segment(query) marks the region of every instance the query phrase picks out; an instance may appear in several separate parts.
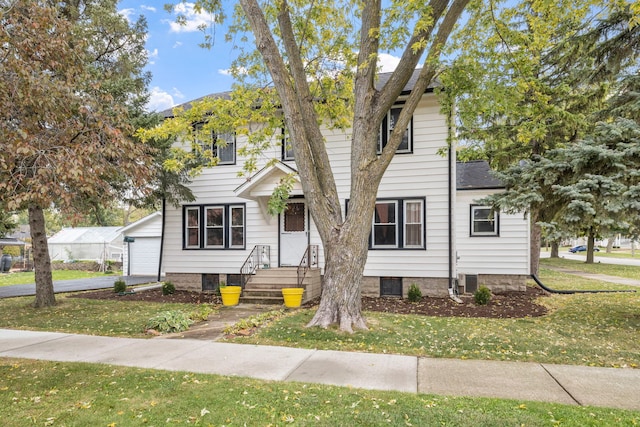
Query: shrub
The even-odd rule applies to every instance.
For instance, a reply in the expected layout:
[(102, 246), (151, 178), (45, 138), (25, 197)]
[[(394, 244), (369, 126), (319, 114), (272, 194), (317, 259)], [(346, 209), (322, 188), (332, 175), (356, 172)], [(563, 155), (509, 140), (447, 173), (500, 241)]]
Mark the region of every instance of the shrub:
[(492, 295), (490, 289), (483, 285), (482, 284), (474, 294), (474, 301), (479, 305), (484, 305), (488, 304), (490, 300)]
[(199, 304), (195, 310), (190, 313), (189, 318), (196, 322), (203, 321), (207, 320), (209, 316), (214, 310), (210, 305), (206, 304)]
[(189, 315), (181, 311), (175, 310), (170, 311), (161, 312), (148, 321), (145, 327), (147, 330), (152, 329), (162, 333), (167, 333), (186, 331), (190, 325), (194, 323), (194, 322)]
[(422, 298), (422, 294), (418, 286), (414, 283), (410, 286), (408, 293), (408, 300), (411, 302), (417, 302)]
[(162, 294), (165, 295), (171, 295), (175, 293), (175, 287), (173, 283), (171, 282), (165, 282), (162, 286)]
[(125, 281), (121, 279), (119, 279), (114, 282), (114, 292), (116, 293), (120, 293), (125, 292), (127, 287)]

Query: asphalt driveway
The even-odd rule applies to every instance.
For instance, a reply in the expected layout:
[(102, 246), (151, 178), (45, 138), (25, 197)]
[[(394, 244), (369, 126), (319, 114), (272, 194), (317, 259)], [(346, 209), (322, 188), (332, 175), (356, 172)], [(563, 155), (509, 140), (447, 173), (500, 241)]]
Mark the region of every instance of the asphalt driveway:
[[(114, 276), (101, 277), (81, 279), (54, 281), (54, 292), (59, 293), (112, 288), (115, 281), (121, 278), (126, 282), (128, 286), (142, 284), (157, 282), (157, 276)], [(31, 284), (15, 285), (0, 287), (0, 298), (14, 297), (35, 295), (35, 283)]]

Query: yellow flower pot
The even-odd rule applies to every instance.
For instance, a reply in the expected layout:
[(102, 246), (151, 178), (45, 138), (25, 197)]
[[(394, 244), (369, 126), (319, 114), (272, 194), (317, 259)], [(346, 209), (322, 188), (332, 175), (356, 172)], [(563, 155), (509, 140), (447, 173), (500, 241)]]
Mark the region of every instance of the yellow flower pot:
[(238, 305), (241, 292), (241, 286), (224, 286), (219, 288), (222, 300), (224, 306), (233, 306)]
[(305, 288), (282, 288), (282, 292), (284, 299), (284, 303), (286, 307), (291, 308), (300, 307), (301, 305), (304, 289)]

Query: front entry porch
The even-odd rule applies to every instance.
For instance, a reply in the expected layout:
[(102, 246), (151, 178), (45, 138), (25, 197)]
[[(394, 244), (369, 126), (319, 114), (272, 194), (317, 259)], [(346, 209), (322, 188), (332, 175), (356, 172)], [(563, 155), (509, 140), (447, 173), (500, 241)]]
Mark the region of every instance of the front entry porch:
[(279, 268), (257, 269), (245, 284), (241, 295), (240, 302), (256, 304), (268, 304), (281, 305), (284, 301), (282, 294), (282, 289), (286, 288), (301, 287), (305, 289), (303, 296), (303, 303), (320, 296), (321, 288), (321, 276), (319, 268), (310, 268), (302, 280), (302, 283), (298, 284), (298, 268), (294, 267), (283, 267)]

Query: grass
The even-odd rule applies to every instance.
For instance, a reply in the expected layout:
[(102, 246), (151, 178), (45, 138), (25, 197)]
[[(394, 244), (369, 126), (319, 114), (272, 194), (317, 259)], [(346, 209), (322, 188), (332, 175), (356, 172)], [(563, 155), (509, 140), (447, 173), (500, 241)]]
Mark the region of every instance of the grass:
[[(515, 319), (498, 319), (413, 316), (366, 312), (369, 330), (347, 335), (334, 329), (304, 328), (313, 314), (312, 310), (297, 310), (268, 323), (252, 336), (234, 338), (233, 342), (337, 350), (403, 354), (419, 356), (474, 359), (522, 361), (614, 367), (640, 367), (640, 341), (632, 338), (640, 328), (640, 293), (622, 293), (557, 295), (541, 298), (538, 302), (548, 307), (550, 313), (544, 317)], [(43, 330), (102, 335), (140, 337), (148, 320), (159, 313), (170, 310), (194, 311), (194, 306), (186, 304), (161, 304), (144, 302), (93, 300), (58, 295), (56, 307), (41, 309), (31, 308), (32, 297), (15, 298), (0, 300), (0, 328)], [(557, 289), (629, 289), (629, 287), (586, 279), (550, 270), (542, 269), (540, 277), (547, 286)]]
[(590, 273), (602, 274), (640, 280), (640, 267), (636, 266), (612, 264), (601, 263), (587, 264), (582, 261), (559, 258), (544, 258), (540, 260), (541, 266), (543, 268), (547, 266), (554, 267), (558, 267)]
[[(640, 340), (633, 339), (640, 327), (640, 293), (608, 293), (600, 294), (555, 295), (538, 299), (540, 303), (548, 307), (550, 313), (544, 317), (515, 319), (498, 319), (413, 316), (366, 312), (369, 330), (346, 334), (334, 329), (304, 328), (313, 315), (313, 310), (299, 310), (268, 325), (252, 336), (233, 338), (233, 342), (337, 350), (404, 354), (408, 355), (449, 358), (521, 361), (609, 367), (640, 367)], [(566, 289), (630, 289), (625, 286), (598, 282), (548, 270), (541, 270), (542, 281), (551, 288)]]
[(28, 425), (51, 426), (102, 426), (119, 427), (149, 425), (180, 425), (231, 426), (254, 425), (275, 426), (294, 425), (333, 426), (337, 425), (396, 426), (466, 425), (481, 426), (549, 425), (580, 426), (614, 425), (629, 426), (640, 424), (640, 412), (624, 410), (499, 399), (451, 397), (394, 392), (372, 391), (332, 386), (261, 381), (248, 379), (77, 363), (64, 363), (0, 358), (0, 417), (4, 426), (15, 427)]
[(56, 296), (57, 305), (53, 307), (37, 309), (32, 307), (33, 297), (8, 298), (0, 300), (0, 310), (3, 314), (0, 318), (0, 328), (54, 331), (95, 335), (134, 337), (143, 337), (146, 323), (153, 317), (163, 312), (174, 310), (190, 313), (199, 312), (198, 307), (191, 304), (176, 304), (123, 301), (96, 300), (76, 298), (60, 294)]
[[(640, 248), (636, 248), (633, 255), (630, 249), (614, 248), (611, 253), (607, 253), (605, 247), (599, 247), (600, 251), (594, 252), (594, 255), (598, 257), (621, 258), (640, 259)], [(568, 253), (570, 246), (559, 248), (560, 256), (564, 254)], [(544, 247), (540, 249), (543, 252), (550, 252), (550, 247)], [(586, 252), (580, 252), (573, 255), (584, 255), (586, 258)]]
[[(119, 272), (107, 274), (100, 272), (79, 271), (71, 270), (54, 270), (52, 273), (54, 282), (56, 280), (68, 280), (89, 278), (107, 276), (117, 276)], [(30, 284), (35, 282), (35, 273), (33, 272), (18, 272), (6, 274), (0, 274), (0, 287), (5, 286), (24, 284)]]

